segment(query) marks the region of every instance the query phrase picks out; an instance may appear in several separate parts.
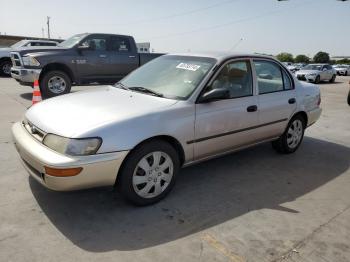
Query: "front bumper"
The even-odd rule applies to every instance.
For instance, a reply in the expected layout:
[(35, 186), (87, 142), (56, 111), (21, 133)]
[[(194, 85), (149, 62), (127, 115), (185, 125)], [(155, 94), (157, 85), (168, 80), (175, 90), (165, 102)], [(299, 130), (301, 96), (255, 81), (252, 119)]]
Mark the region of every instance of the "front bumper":
[(298, 80), (311, 82), (315, 82), (317, 75), (313, 75), (301, 74), (297, 74), (296, 76)]
[(343, 71), (337, 71), (337, 74), (340, 75), (345, 75), (347, 71), (345, 70)]
[[(63, 155), (50, 149), (34, 138), (24, 127), (22, 123), (18, 122), (13, 125), (12, 130), (14, 143), (22, 161), (23, 165), (32, 177), (46, 187), (53, 190), (60, 191), (65, 191), (81, 189), (104, 186), (111, 186), (115, 184), (116, 178), (120, 167), (128, 152), (126, 151), (102, 154), (98, 154), (89, 156), (80, 156), (76, 157)], [(67, 168), (82, 167), (83, 169), (78, 175), (69, 177), (58, 177), (47, 175), (44, 166), (54, 168)]]
[(11, 69), (11, 77), (17, 80), (18, 82), (28, 84), (28, 85), (32, 83), (36, 80), (38, 80), (41, 72), (41, 69), (29, 69), (13, 67)]

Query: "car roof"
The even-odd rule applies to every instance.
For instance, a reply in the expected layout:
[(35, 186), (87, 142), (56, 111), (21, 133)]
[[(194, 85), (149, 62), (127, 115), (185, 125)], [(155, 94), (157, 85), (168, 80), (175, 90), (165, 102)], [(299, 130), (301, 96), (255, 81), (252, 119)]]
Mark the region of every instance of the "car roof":
[(213, 58), (219, 61), (221, 61), (233, 58), (247, 57), (262, 58), (272, 59), (276, 59), (272, 56), (257, 54), (246, 53), (232, 52), (212, 51), (208, 51), (206, 52), (184, 53), (170, 53), (166, 55), (170, 55), (187, 56), (198, 57), (202, 57)]
[(34, 42), (49, 43), (58, 43), (58, 42), (51, 40), (43, 40), (29, 39), (25, 39), (24, 41), (30, 42)]

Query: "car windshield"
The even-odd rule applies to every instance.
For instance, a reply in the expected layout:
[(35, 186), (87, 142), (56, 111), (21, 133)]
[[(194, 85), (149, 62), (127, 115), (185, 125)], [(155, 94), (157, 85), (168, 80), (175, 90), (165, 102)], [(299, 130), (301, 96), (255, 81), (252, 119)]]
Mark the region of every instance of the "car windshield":
[(322, 67), (322, 65), (315, 65), (309, 64), (311, 65), (308, 65), (302, 68), (304, 70), (316, 70), (321, 71)]
[(149, 94), (157, 94), (164, 97), (185, 100), (190, 96), (217, 61), (213, 58), (182, 56), (166, 55), (153, 60), (145, 65), (136, 70), (120, 81), (118, 86), (121, 86), (127, 89), (138, 91), (147, 90)]
[(18, 42), (12, 45), (11, 44), (11, 48), (16, 48), (21, 47), (29, 41), (26, 40), (22, 40)]
[(82, 39), (87, 35), (85, 34), (78, 34), (80, 35), (75, 35), (60, 43), (58, 46), (62, 47), (71, 48), (77, 44)]

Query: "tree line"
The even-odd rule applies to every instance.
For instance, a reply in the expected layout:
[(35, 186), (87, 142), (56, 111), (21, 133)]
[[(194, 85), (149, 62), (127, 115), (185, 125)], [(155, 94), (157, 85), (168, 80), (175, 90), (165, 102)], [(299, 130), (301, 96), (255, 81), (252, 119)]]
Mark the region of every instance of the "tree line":
[(331, 60), (330, 56), (327, 52), (319, 51), (311, 60), (311, 58), (305, 55), (301, 54), (294, 57), (292, 54), (284, 52), (281, 53), (276, 56), (277, 59), (282, 62), (307, 63), (305, 64), (307, 64), (311, 62), (316, 63), (321, 63), (342, 64), (350, 64), (350, 60), (345, 58), (345, 59), (334, 61), (336, 60)]

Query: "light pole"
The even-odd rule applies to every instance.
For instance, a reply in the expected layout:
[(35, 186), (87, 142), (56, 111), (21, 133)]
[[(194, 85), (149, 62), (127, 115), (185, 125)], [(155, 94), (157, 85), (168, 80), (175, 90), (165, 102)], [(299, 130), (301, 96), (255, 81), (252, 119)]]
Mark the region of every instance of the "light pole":
[(50, 18), (51, 17), (47, 16), (47, 26), (48, 30), (47, 28), (48, 32), (47, 30), (48, 35), (48, 39), (50, 39)]

